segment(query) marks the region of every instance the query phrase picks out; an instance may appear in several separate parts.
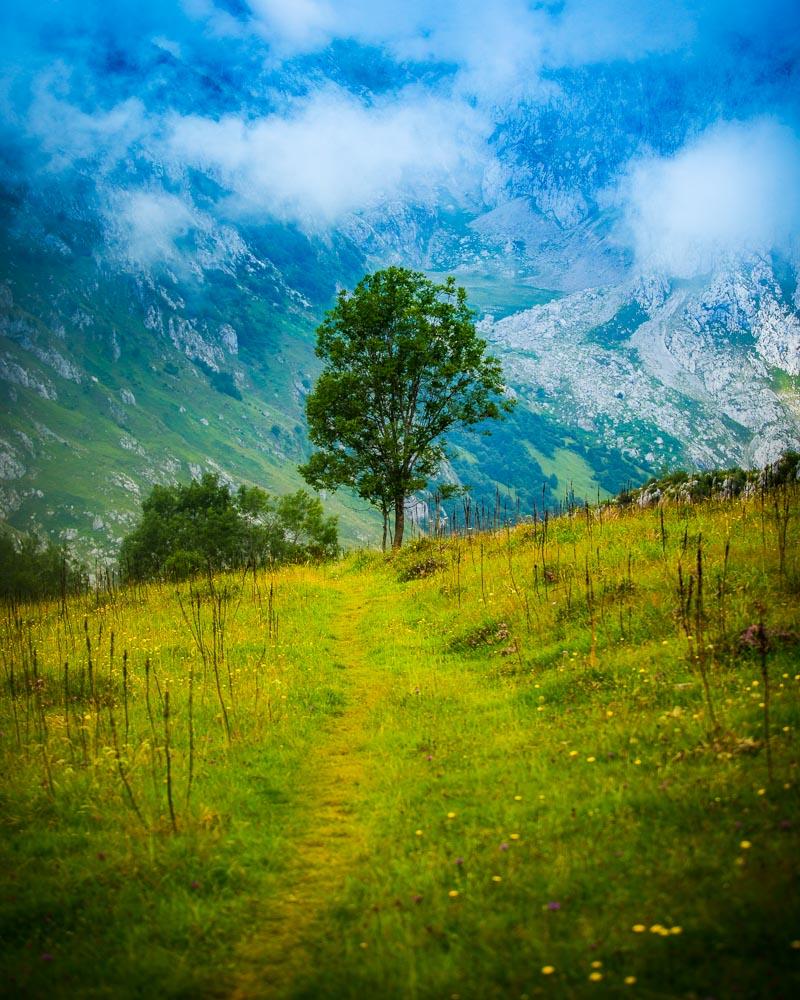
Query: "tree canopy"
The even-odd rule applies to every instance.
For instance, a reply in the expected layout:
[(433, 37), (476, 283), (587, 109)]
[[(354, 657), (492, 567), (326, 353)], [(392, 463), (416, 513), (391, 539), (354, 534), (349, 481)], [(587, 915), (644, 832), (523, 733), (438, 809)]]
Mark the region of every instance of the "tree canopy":
[(0, 530), (0, 599), (17, 600), (35, 600), (80, 592), (88, 585), (88, 575), (85, 567), (78, 563), (66, 546), (44, 541), (30, 534), (15, 538), (8, 532)]
[(206, 474), (186, 485), (155, 486), (143, 502), (140, 524), (122, 541), (120, 564), (124, 576), (131, 579), (183, 578), (201, 571), (218, 571), (246, 566), (327, 558), (338, 552), (336, 517), (325, 517), (320, 501), (303, 490), (276, 499), (257, 487), (242, 486), (234, 493), (214, 475)]
[(477, 334), (465, 291), (451, 278), (438, 285), (419, 272), (393, 267), (365, 276), (352, 293), (343, 290), (318, 329), (316, 353), (324, 362), (324, 369), (306, 403), (310, 441), (319, 448), (300, 469), (306, 481), (320, 490), (347, 486), (383, 512), (385, 546), (388, 512), (394, 510), (394, 547), (403, 544), (405, 502), (413, 492), (424, 487), (446, 457), (442, 437), (451, 428), (473, 426), (491, 418), (498, 418), (514, 404), (505, 395), (500, 361), (486, 353), (487, 344)]

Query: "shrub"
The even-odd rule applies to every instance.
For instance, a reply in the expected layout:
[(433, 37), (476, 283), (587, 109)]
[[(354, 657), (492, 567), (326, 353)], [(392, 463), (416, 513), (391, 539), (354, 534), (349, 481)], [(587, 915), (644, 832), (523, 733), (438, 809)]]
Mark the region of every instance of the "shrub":
[(88, 584), (88, 574), (65, 546), (43, 541), (31, 534), (15, 539), (7, 532), (0, 532), (0, 598), (7, 600), (34, 600), (81, 592)]
[(400, 582), (407, 582), (431, 576), (445, 568), (446, 564), (440, 553), (428, 539), (420, 539), (407, 546), (395, 558), (397, 577)]
[(203, 571), (214, 572), (248, 566), (330, 558), (339, 552), (336, 519), (324, 516), (321, 502), (303, 490), (275, 499), (259, 488), (243, 486), (234, 494), (211, 473), (187, 485), (155, 486), (142, 505), (142, 518), (135, 530), (124, 539), (120, 553), (120, 564), (124, 578), (144, 580), (155, 578), (183, 579)]

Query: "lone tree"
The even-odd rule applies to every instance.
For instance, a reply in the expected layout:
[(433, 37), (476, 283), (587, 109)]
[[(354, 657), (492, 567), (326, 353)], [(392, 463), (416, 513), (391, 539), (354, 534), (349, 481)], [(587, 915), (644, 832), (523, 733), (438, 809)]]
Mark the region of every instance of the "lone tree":
[(326, 365), (306, 403), (311, 442), (319, 448), (299, 470), (309, 484), (320, 490), (348, 486), (383, 513), (385, 549), (389, 512), (394, 511), (393, 547), (399, 548), (403, 542), (405, 502), (413, 492), (424, 487), (446, 456), (441, 438), (450, 428), (471, 426), (510, 410), (514, 402), (505, 396), (500, 361), (486, 353), (487, 343), (476, 334), (473, 312), (467, 304), (466, 293), (451, 277), (437, 285), (421, 273), (394, 267), (365, 276), (351, 294), (344, 290), (317, 330), (316, 352)]

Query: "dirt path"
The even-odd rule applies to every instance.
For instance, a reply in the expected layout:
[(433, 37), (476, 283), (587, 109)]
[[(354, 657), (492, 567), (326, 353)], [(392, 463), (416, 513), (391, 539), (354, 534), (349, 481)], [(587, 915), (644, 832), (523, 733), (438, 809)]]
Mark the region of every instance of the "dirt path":
[(317, 920), (334, 899), (341, 898), (343, 886), (365, 844), (356, 818), (356, 808), (369, 767), (364, 735), (367, 718), (387, 692), (389, 681), (371, 668), (363, 637), (363, 623), (374, 603), (362, 589), (348, 591), (342, 586), (344, 606), (333, 622), (333, 657), (344, 668), (346, 707), (341, 715), (334, 718), (324, 739), (311, 750), (306, 769), (302, 799), (297, 810), (305, 822), (282, 880), (284, 890), (270, 904), (267, 917), (247, 945), (247, 972), (231, 995), (237, 1000), (266, 997), (283, 998), (292, 995), (310, 961), (310, 946), (317, 930)]

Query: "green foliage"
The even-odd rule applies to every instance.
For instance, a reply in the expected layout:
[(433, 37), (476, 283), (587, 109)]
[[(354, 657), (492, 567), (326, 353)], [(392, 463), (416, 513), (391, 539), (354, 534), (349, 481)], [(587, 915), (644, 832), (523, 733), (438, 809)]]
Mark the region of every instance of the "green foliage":
[(234, 399), (241, 401), (243, 397), (232, 374), (227, 371), (220, 371), (212, 368), (200, 359), (196, 359), (195, 364), (207, 377), (211, 386), (217, 391)]
[(317, 354), (326, 365), (306, 403), (310, 440), (319, 448), (299, 471), (315, 488), (351, 487), (386, 516), (391, 508), (395, 514), (395, 547), (402, 544), (405, 499), (414, 491), (423, 488), (445, 458), (441, 437), (453, 427), (470, 427), (511, 409), (511, 401), (503, 397), (502, 369), (498, 360), (486, 354), (486, 342), (477, 336), (465, 291), (450, 278), (439, 286), (418, 272), (394, 267), (365, 276), (351, 295), (344, 291), (317, 331)]
[(632, 502), (643, 496), (662, 496), (695, 503), (715, 497), (735, 498), (749, 491), (772, 488), (794, 484), (800, 477), (800, 453), (789, 450), (778, 459), (762, 469), (746, 470), (738, 467), (689, 473), (684, 470), (677, 470), (659, 477), (654, 477), (638, 490), (623, 490), (616, 498), (617, 503), (623, 506)]
[(247, 566), (331, 558), (338, 550), (336, 518), (325, 517), (320, 501), (303, 490), (275, 499), (260, 488), (241, 486), (235, 495), (213, 474), (206, 474), (188, 485), (155, 486), (143, 502), (141, 523), (121, 544), (120, 563), (124, 577), (139, 580), (160, 578), (183, 579), (202, 571), (215, 572)]
[(222, 372), (213, 372), (209, 377), (211, 383), (214, 388), (221, 393), (237, 400), (242, 400), (242, 395), (233, 377), (230, 372), (220, 371)]
[(67, 594), (75, 594), (86, 588), (88, 578), (85, 568), (76, 562), (66, 547), (43, 542), (34, 535), (26, 535), (16, 541), (11, 535), (0, 531), (0, 599), (11, 600), (35, 600)]
[(338, 544), (335, 517), (325, 517), (321, 502), (303, 490), (279, 498), (271, 509), (265, 512), (266, 518), (262, 523), (262, 533), (255, 536), (262, 546), (261, 551), (270, 561), (287, 562), (299, 561), (307, 558), (318, 559), (332, 558), (338, 551)]
[(619, 345), (623, 343), (649, 318), (647, 313), (638, 302), (634, 301), (626, 304), (620, 308), (616, 315), (606, 322), (593, 328), (587, 335), (587, 340), (606, 347)]

